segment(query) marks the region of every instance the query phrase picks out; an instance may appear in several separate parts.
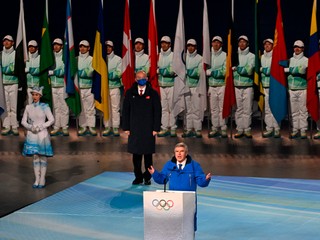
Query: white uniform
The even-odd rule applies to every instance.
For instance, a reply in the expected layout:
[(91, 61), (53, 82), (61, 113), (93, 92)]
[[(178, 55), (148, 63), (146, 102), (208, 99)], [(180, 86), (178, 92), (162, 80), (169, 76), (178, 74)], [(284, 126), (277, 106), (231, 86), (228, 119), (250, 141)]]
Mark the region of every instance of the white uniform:
[(122, 76), (122, 60), (119, 56), (115, 55), (113, 51), (108, 55), (107, 56), (108, 76), (110, 97), (111, 107), (110, 116), (108, 121), (104, 123), (105, 127), (108, 127), (119, 128), (120, 124), (120, 106), (121, 94), (120, 89), (122, 85), (121, 74)]
[(22, 152), (24, 156), (33, 156), (33, 162), (35, 178), (35, 182), (33, 185), (34, 188), (41, 188), (45, 186), (45, 177), (47, 169), (47, 157), (53, 156), (53, 152), (50, 140), (50, 137), (47, 128), (53, 124), (54, 118), (48, 105), (48, 104), (38, 102), (27, 105), (21, 122), (24, 127), (28, 130), (27, 133), (26, 140), (24, 144), (23, 152)]
[(238, 132), (247, 132), (251, 131), (252, 113), (253, 99), (254, 95), (253, 88), (253, 74), (255, 63), (255, 55), (249, 52), (249, 47), (245, 48), (247, 49), (241, 50), (238, 47), (238, 52), (239, 64), (236, 69), (234, 73), (234, 83), (236, 96), (237, 110), (236, 108), (235, 119), (236, 123)]
[(79, 53), (78, 62), (78, 69), (79, 83), (81, 99), (82, 109), (81, 113), (79, 117), (79, 124), (81, 128), (91, 127), (91, 128), (95, 127), (96, 122), (95, 115), (95, 111), (94, 96), (92, 92), (91, 93), (92, 85), (93, 70), (92, 65), (92, 56), (89, 55), (89, 52), (88, 52), (84, 54)]
[(217, 52), (212, 49), (211, 56), (211, 68), (207, 69), (208, 81), (209, 88), (208, 93), (210, 101), (211, 120), (212, 126), (212, 130), (217, 131), (219, 127), (222, 130), (227, 130), (226, 121), (222, 116), (225, 90), (225, 85), (226, 63), (226, 53), (220, 48)]
[(4, 129), (10, 129), (11, 126), (13, 130), (14, 129), (18, 128), (19, 124), (17, 120), (17, 111), (18, 89), (18, 78), (14, 74), (15, 55), (15, 51), (13, 47), (6, 50), (4, 46), (3, 49), (1, 58), (2, 60), (1, 64), (2, 70), (2, 79), (4, 87), (6, 104), (7, 115), (4, 119), (3, 124)]
[(26, 74), (27, 80), (27, 84), (28, 88), (27, 90), (28, 100), (28, 104), (31, 104), (33, 101), (31, 92), (33, 87), (39, 87), (39, 83), (40, 79), (39, 77), (40, 67), (40, 56), (37, 49), (37, 51), (31, 54), (30, 52), (28, 53), (29, 57), (29, 59), (26, 63), (26, 70), (25, 68), (27, 75)]
[(298, 55), (294, 54), (290, 59), (289, 68), (288, 85), (289, 91), (291, 112), (292, 122), (292, 132), (294, 133), (300, 130), (302, 134), (305, 133), (308, 127), (307, 119), (308, 117), (308, 113), (306, 105), (306, 91), (307, 87), (306, 72), (308, 65), (308, 58), (305, 57), (303, 52)]
[(65, 99), (64, 76), (64, 63), (62, 58), (63, 52), (62, 48), (58, 53), (54, 52), (55, 60), (55, 67), (53, 70), (49, 71), (52, 88), (53, 108), (53, 113), (55, 117), (55, 122), (53, 127), (56, 131), (57, 130), (61, 128), (63, 129), (67, 129), (68, 128), (69, 118), (69, 109), (67, 104), (66, 103)]
[(161, 49), (158, 62), (158, 83), (159, 81), (161, 99), (162, 113), (161, 125), (162, 130), (167, 131), (170, 127), (173, 131), (177, 128), (176, 123), (176, 119), (173, 114), (173, 94), (174, 78), (175, 74), (172, 69), (173, 53), (170, 47), (166, 52)]
[(200, 110), (201, 99), (198, 92), (196, 91), (200, 77), (202, 56), (198, 54), (196, 49), (191, 55), (187, 50), (186, 63), (186, 82), (190, 90), (190, 94), (185, 97), (186, 101), (186, 111), (187, 109), (186, 118), (186, 129), (189, 133), (194, 128), (195, 131), (201, 131), (202, 129), (201, 109)]
[(139, 52), (135, 52), (135, 72), (141, 71), (141, 70), (147, 73), (148, 76), (150, 66), (149, 57), (149, 55), (145, 54), (143, 49)]
[(264, 51), (264, 53), (261, 57), (261, 81), (264, 89), (265, 99), (264, 104), (265, 102), (265, 115), (264, 120), (266, 125), (266, 129), (267, 131), (280, 130), (280, 127), (273, 115), (270, 108), (269, 101), (269, 97), (270, 77), (270, 70), (272, 58), (272, 54), (273, 52), (272, 50), (269, 52)]

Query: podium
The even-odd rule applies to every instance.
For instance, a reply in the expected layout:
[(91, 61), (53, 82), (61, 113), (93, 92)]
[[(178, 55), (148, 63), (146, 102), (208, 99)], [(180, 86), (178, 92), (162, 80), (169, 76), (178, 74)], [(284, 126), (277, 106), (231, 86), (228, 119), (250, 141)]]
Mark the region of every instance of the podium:
[(165, 191), (143, 191), (144, 215), (144, 240), (194, 240), (194, 220), (196, 203), (195, 196), (196, 193), (191, 191)]

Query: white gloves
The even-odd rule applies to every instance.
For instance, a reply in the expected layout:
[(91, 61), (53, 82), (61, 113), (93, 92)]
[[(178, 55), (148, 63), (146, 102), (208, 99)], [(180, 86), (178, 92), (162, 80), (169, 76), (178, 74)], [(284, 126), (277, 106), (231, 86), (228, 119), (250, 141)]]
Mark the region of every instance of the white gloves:
[(54, 75), (54, 71), (53, 70), (49, 70), (48, 73), (49, 76), (53, 76)]
[(40, 131), (38, 127), (37, 126), (33, 126), (32, 124), (31, 131), (31, 132), (35, 134), (39, 132)]
[(211, 76), (211, 70), (206, 70), (206, 74), (207, 76)]
[(32, 133), (36, 134), (37, 133), (43, 130), (44, 129), (46, 128), (42, 125), (38, 126), (36, 126), (32, 125), (31, 129), (30, 129)]

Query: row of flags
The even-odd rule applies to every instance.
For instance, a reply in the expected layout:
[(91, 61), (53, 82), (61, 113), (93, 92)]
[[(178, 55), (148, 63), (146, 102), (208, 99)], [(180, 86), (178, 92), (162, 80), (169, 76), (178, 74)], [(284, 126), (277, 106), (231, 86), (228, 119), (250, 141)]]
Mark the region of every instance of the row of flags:
[[(277, 16), (275, 29), (273, 54), (271, 66), (270, 93), (269, 105), (275, 118), (279, 123), (287, 115), (288, 103), (286, 76), (284, 72), (285, 62), (288, 60), (286, 50), (282, 19), (281, 2), (277, 0)], [(104, 45), (103, 4), (102, 0), (99, 4), (98, 22), (94, 46), (93, 61), (93, 67), (95, 71), (93, 85), (96, 107), (103, 113), (105, 121), (109, 118), (108, 79), (106, 56)], [(72, 15), (71, 0), (67, 0), (66, 13), (66, 23), (63, 59), (65, 64), (65, 73), (66, 103), (77, 117), (81, 111), (80, 95), (77, 72), (72, 24)], [(185, 109), (185, 100), (184, 95), (189, 92), (186, 82), (185, 74), (186, 70), (185, 61), (185, 35), (183, 9), (183, 0), (180, 1), (174, 44), (175, 48), (173, 58), (173, 69), (176, 74), (176, 78), (174, 83), (173, 112), (175, 117)], [(316, 16), (316, 0), (314, 0), (310, 31), (309, 58), (308, 73), (307, 108), (313, 120), (317, 121), (319, 117), (319, 104), (316, 77), (320, 69), (320, 58), (318, 44), (318, 34)], [(234, 88), (232, 67), (236, 65), (236, 51), (231, 50), (234, 45), (233, 25), (234, 0), (231, 0), (232, 9), (229, 23), (226, 68), (226, 86), (223, 113), (224, 118), (229, 117), (236, 104)], [(130, 88), (134, 80), (134, 59), (132, 45), (129, 4), (129, 0), (125, 0), (122, 54), (122, 79), (125, 91)], [(45, 11), (42, 32), (40, 70), (40, 85), (45, 87), (43, 100), (51, 105), (51, 88), (47, 70), (53, 66), (54, 60), (49, 33), (47, 14)], [(197, 92), (201, 98), (201, 107), (202, 113), (206, 110), (207, 106), (205, 69), (210, 65), (210, 40), (207, 1), (203, 0), (203, 41), (202, 68)], [(154, 0), (150, 0), (148, 35), (148, 40), (150, 64), (150, 75), (149, 80), (153, 88), (159, 92), (159, 88), (157, 76), (158, 40)], [(16, 73), (19, 77), (19, 88), (26, 89), (26, 82), (24, 72), (24, 65), (28, 58), (26, 43), (23, 0), (20, 0), (20, 11), (16, 45)], [(259, 60), (260, 54), (258, 48), (255, 49), (256, 61), (254, 83), (258, 93), (259, 108), (263, 111), (263, 91), (259, 77)], [(255, 0), (255, 41), (258, 41), (258, 29), (257, 25), (258, 13), (258, 0)], [(4, 94), (0, 93), (0, 113), (2, 118), (5, 113), (5, 107)], [(4, 87), (0, 85), (0, 92)]]

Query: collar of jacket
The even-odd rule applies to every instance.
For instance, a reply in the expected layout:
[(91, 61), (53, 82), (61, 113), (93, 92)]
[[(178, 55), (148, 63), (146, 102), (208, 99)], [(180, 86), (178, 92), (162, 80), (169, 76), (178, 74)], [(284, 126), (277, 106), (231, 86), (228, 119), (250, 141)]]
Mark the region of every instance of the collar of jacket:
[[(186, 165), (191, 163), (192, 159), (191, 156), (187, 155), (186, 159), (187, 157)], [(177, 160), (174, 155), (171, 160), (171, 162), (175, 164), (176, 166), (177, 162)]]
[[(132, 89), (133, 89), (132, 94), (137, 95), (139, 95), (139, 93), (137, 89), (138, 89), (138, 85), (136, 81), (134, 84), (133, 82)], [(151, 85), (149, 81), (147, 81), (145, 91), (145, 95), (150, 95), (151, 93), (150, 94), (151, 89)]]

